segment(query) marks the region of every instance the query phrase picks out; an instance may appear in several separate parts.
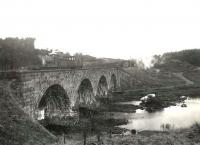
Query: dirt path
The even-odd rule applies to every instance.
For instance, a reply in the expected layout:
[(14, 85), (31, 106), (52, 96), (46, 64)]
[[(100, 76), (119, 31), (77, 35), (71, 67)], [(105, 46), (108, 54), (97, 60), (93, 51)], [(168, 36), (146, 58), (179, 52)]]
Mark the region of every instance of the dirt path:
[(181, 73), (173, 73), (175, 76), (183, 80), (183, 82), (184, 80), (186, 84), (184, 85), (193, 85), (194, 83), (194, 82), (186, 78), (183, 74), (183, 72), (179, 72)]

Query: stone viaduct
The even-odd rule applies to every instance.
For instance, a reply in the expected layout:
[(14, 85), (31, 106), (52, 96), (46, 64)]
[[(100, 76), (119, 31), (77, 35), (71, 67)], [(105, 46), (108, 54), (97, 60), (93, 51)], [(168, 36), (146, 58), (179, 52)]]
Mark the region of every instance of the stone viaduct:
[(66, 114), (70, 114), (75, 107), (82, 105), (87, 105), (91, 106), (95, 105), (98, 99), (107, 95), (108, 91), (121, 87), (121, 83), (124, 73), (118, 68), (90, 68), (88, 69), (71, 69), (49, 70), (42, 70), (22, 71), (16, 73), (16, 81), (17, 83), (19, 103), (23, 110), (33, 118), (37, 119), (40, 115), (40, 111), (43, 110), (52, 115), (55, 113)]

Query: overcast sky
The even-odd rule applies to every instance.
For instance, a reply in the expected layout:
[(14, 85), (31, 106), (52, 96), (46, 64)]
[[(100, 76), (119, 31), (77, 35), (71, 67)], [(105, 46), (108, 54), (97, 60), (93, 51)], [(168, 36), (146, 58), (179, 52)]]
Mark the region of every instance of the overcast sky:
[(146, 61), (154, 54), (158, 54), (169, 51), (174, 51), (183, 49), (200, 48), (200, 0), (115, 0), (34, 0), (0, 0), (0, 37), (20, 37), (36, 37), (35, 47), (40, 48), (52, 48), (71, 53), (80, 52), (98, 57), (125, 58), (125, 59), (134, 58), (142, 58)]

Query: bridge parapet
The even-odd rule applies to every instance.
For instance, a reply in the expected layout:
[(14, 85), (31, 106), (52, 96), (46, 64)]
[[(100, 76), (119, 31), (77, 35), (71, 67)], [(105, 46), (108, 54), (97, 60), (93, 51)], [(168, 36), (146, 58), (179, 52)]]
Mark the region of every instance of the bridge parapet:
[[(27, 70), (11, 72), (1, 72), (0, 75), (2, 77), (6, 75), (8, 79), (16, 79), (18, 82), (20, 90), (19, 97), (22, 101), (20, 101), (21, 105), (26, 113), (28, 113), (31, 117), (36, 118), (39, 116), (38, 112), (40, 111), (39, 107), (39, 103), (44, 100), (44, 104), (48, 105), (49, 101), (49, 107), (50, 109), (54, 108), (58, 109), (63, 99), (62, 97), (50, 97), (50, 99), (43, 99), (46, 94), (48, 89), (55, 85), (56, 85), (63, 89), (69, 101), (69, 110), (76, 106), (75, 105), (79, 104), (88, 102), (95, 101), (99, 96), (107, 94), (109, 89), (113, 87), (118, 88), (120, 87), (120, 82), (121, 74), (119, 68), (83, 68), (81, 69), (67, 69), (45, 70)], [(83, 87), (88, 85), (92, 85), (89, 87)], [(85, 85), (84, 80), (86, 83)]]

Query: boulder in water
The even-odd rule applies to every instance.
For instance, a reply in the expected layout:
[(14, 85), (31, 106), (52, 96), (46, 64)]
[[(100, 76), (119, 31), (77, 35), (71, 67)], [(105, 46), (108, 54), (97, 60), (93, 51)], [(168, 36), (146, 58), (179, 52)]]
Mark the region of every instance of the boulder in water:
[(181, 107), (187, 107), (187, 105), (186, 104), (182, 104)]
[(145, 96), (140, 99), (141, 101), (145, 101), (145, 102), (150, 98), (154, 98), (155, 96), (155, 94), (149, 94)]
[(140, 106), (144, 107), (145, 109), (146, 107), (146, 111), (151, 112), (153, 112), (163, 109), (165, 105), (164, 106), (164, 102), (159, 98), (154, 96), (156, 95), (154, 94), (148, 94), (148, 95), (142, 98), (141, 99), (142, 103), (141, 101)]
[(138, 132), (134, 129), (132, 129), (131, 132), (131, 134), (136, 134)]
[(181, 96), (180, 99), (186, 99), (186, 96)]

